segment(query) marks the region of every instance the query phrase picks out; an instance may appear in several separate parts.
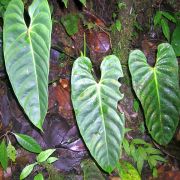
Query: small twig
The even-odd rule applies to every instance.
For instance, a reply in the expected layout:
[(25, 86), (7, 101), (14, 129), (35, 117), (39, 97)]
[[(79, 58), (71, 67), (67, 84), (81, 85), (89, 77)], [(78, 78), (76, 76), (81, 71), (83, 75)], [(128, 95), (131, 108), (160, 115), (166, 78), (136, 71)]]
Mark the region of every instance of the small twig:
[(70, 55), (65, 52), (57, 46), (51, 46), (51, 49), (53, 49), (59, 52), (63, 53), (67, 56), (73, 59), (76, 59), (76, 57)]

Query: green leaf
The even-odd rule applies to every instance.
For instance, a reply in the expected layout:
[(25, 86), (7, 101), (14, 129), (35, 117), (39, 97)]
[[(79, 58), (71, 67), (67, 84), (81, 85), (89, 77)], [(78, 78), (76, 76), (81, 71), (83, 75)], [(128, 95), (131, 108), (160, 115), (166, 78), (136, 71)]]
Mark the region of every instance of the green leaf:
[(133, 108), (135, 112), (138, 112), (139, 110), (139, 102), (135, 99), (134, 98), (133, 104)]
[(137, 161), (137, 154), (135, 146), (132, 142), (130, 145), (130, 153), (133, 158), (134, 161)]
[(51, 157), (47, 159), (47, 163), (51, 164), (52, 163), (53, 163), (59, 159), (55, 157)]
[(43, 173), (38, 173), (34, 178), (34, 180), (44, 180), (44, 178), (42, 174)]
[(137, 139), (133, 139), (132, 142), (133, 143), (136, 145), (142, 145), (151, 146), (151, 144), (147, 143), (142, 139), (136, 138)]
[(137, 154), (139, 154), (136, 156), (141, 156), (142, 159), (145, 160), (147, 159), (147, 155), (146, 151), (144, 147), (139, 146), (137, 150)]
[(180, 23), (178, 24), (177, 25), (172, 35), (172, 37), (171, 44), (175, 52), (176, 56), (180, 56)]
[(141, 174), (144, 162), (144, 159), (139, 155), (137, 159), (137, 167), (139, 174)]
[(169, 26), (167, 22), (167, 19), (166, 21), (163, 17), (161, 20), (161, 23), (162, 29), (164, 36), (168, 39), (166, 40), (170, 41), (170, 33)]
[(162, 15), (168, 19), (169, 20), (173, 22), (174, 23), (176, 23), (176, 21), (175, 17), (168, 12), (166, 12), (162, 11)]
[(82, 4), (86, 7), (86, 0), (79, 0)]
[(145, 149), (146, 153), (149, 154), (161, 154), (163, 153), (159, 150), (152, 147), (149, 147)]
[(7, 152), (9, 159), (11, 159), (14, 163), (16, 159), (16, 150), (14, 146), (12, 145), (10, 141), (9, 142), (7, 148)]
[(66, 15), (61, 17), (61, 22), (65, 28), (67, 33), (71, 36), (78, 32), (78, 22), (79, 20), (78, 15), (72, 14), (70, 13)]
[(92, 74), (92, 64), (89, 58), (85, 57), (81, 57), (77, 59), (74, 63), (72, 71), (71, 81), (72, 93), (72, 100), (77, 122), (82, 136), (90, 152), (95, 159), (102, 168), (104, 170), (107, 172), (111, 172), (115, 167), (120, 157), (120, 153), (121, 145), (123, 139), (124, 129), (124, 114), (119, 113), (117, 110), (117, 105), (118, 101), (122, 99), (123, 95), (119, 91), (120, 84), (118, 81), (119, 78), (123, 76), (121, 65), (119, 59), (113, 55), (105, 57), (101, 64), (101, 79), (97, 82), (94, 78)]
[(120, 10), (124, 8), (126, 8), (126, 3), (124, 2), (118, 2), (118, 7)]
[(15, 136), (18, 142), (22, 147), (31, 152), (38, 153), (40, 153), (42, 150), (40, 146), (36, 141), (36, 140), (29, 136), (23, 134), (13, 133)]
[(122, 143), (123, 145), (123, 147), (125, 151), (128, 156), (130, 155), (130, 150), (129, 141), (128, 143), (127, 139), (124, 138)]
[(146, 130), (145, 127), (144, 121), (140, 123), (139, 127), (139, 131), (143, 134), (144, 134)]
[(68, 0), (62, 0), (62, 1), (64, 4), (67, 9)]
[(122, 27), (122, 25), (120, 21), (121, 20), (116, 20), (115, 25), (116, 25), (116, 29), (120, 32)]
[(130, 128), (125, 128), (124, 130), (124, 134), (129, 133), (127, 132), (132, 131), (132, 129)]
[(161, 156), (157, 155), (153, 155), (150, 157), (158, 161), (166, 162), (166, 159)]
[(155, 16), (154, 17), (154, 26), (158, 26), (156, 25), (160, 24), (162, 15), (162, 11), (157, 11)]
[(6, 170), (6, 169), (8, 165), (8, 158), (6, 146), (4, 139), (3, 139), (0, 145), (0, 162), (4, 170)]
[(32, 171), (35, 165), (37, 165), (37, 162), (26, 166), (22, 171), (20, 175), (20, 180), (25, 179), (28, 175), (29, 177), (29, 175)]
[(36, 158), (39, 163), (41, 163), (45, 161), (49, 158), (50, 155), (51, 157), (52, 152), (53, 154), (56, 149), (48, 149), (46, 150), (41, 152), (37, 157), (38, 158)]
[(81, 165), (83, 172), (84, 176), (83, 179), (86, 180), (94, 180), (92, 179), (97, 180), (104, 180), (106, 179), (102, 176), (101, 172), (96, 165), (92, 160), (86, 160), (82, 161)]
[(121, 160), (119, 164), (117, 166), (117, 170), (118, 168), (119, 175), (121, 178), (121, 180), (141, 180), (140, 176), (136, 169), (135, 169), (133, 165), (126, 161), (122, 160)]
[(11, 84), (19, 102), (23, 108), (25, 112), (33, 124), (40, 129), (42, 129), (42, 125), (47, 111), (48, 105), (48, 85), (49, 63), (49, 56), (51, 36), (51, 28), (52, 26), (50, 10), (48, 5), (47, 0), (34, 0), (32, 4), (29, 8), (30, 24), (27, 28), (24, 18), (24, 8), (22, 0), (12, 0), (9, 4), (4, 16), (3, 44), (4, 50), (4, 55), (6, 68)]
[(8, 5), (11, 0), (1, 0), (0, 3), (0, 17), (3, 17), (5, 12)]
[(157, 164), (157, 160), (151, 156), (149, 156), (148, 160), (147, 158), (148, 162), (148, 163), (151, 169), (153, 169), (154, 166), (155, 168)]
[(147, 129), (148, 127), (149, 132), (155, 141), (162, 145), (168, 144), (172, 138), (174, 134), (179, 121), (180, 95), (178, 72), (178, 65), (175, 54), (171, 45), (167, 43), (163, 43), (158, 46), (158, 49), (156, 63), (154, 67), (148, 66), (147, 60), (144, 54), (139, 50), (135, 50), (130, 53), (129, 60), (129, 66), (132, 78), (133, 87), (143, 107), (146, 121)]
[(156, 168), (153, 168), (153, 172), (152, 173), (154, 178), (157, 178), (158, 176), (158, 172)]

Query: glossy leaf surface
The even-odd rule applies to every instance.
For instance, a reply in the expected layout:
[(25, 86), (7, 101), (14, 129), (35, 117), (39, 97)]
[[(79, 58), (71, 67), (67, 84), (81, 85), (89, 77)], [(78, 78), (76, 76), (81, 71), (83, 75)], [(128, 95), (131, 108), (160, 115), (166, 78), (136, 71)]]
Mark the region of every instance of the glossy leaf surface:
[(0, 162), (4, 170), (6, 170), (6, 169), (8, 165), (8, 158), (6, 145), (4, 139), (3, 139), (0, 145)]
[(180, 22), (179, 22), (176, 27), (172, 35), (172, 38), (171, 43), (174, 50), (176, 54), (176, 56), (180, 56)]
[(19, 101), (25, 112), (33, 124), (40, 129), (42, 129), (42, 125), (47, 111), (48, 103), (48, 84), (49, 62), (49, 55), (51, 35), (51, 28), (52, 24), (51, 20), (51, 16), (47, 0), (34, 0), (29, 8), (30, 24), (28, 28), (24, 19), (24, 6), (21, 0), (12, 0), (9, 4), (4, 16), (4, 23), (3, 38), (4, 54), (6, 69), (11, 83), (14, 91)]
[(37, 162), (26, 166), (22, 171), (20, 175), (20, 180), (24, 179), (28, 176), (29, 176), (31, 172), (32, 172), (35, 165), (37, 165)]
[(164, 35), (167, 39), (169, 42), (170, 38), (170, 32), (167, 20), (163, 18), (162, 20), (161, 18), (161, 22), (162, 30)]
[(157, 54), (156, 63), (154, 67), (149, 66), (146, 58), (144, 54), (140, 50), (136, 50), (132, 51), (129, 57), (129, 66), (132, 77), (132, 81), (134, 90), (135, 90), (136, 94), (140, 100), (144, 111), (146, 122), (149, 132), (155, 141), (162, 145), (165, 145), (169, 143), (173, 136), (179, 121), (179, 116), (180, 98), (179, 93), (180, 91), (179, 86), (178, 69), (178, 65), (175, 54), (172, 47), (167, 43), (163, 43), (158, 46), (158, 50)]
[(36, 139), (35, 141), (32, 137), (22, 134), (14, 133), (15, 136), (18, 142), (22, 147), (31, 152), (38, 153), (40, 153), (42, 150), (40, 146), (36, 141)]
[(53, 154), (56, 149), (48, 149), (46, 150), (41, 152), (37, 157), (38, 158), (36, 158), (39, 163), (41, 163), (45, 161), (49, 158), (50, 155), (51, 157), (52, 152)]
[(95, 159), (98, 163), (105, 171), (110, 172), (114, 169), (119, 159), (120, 155), (121, 143), (123, 139), (124, 125), (124, 115), (117, 111), (117, 104), (123, 97), (119, 90), (120, 84), (118, 81), (119, 78), (123, 76), (121, 65), (119, 59), (115, 56), (111, 55), (106, 57), (105, 57), (101, 64), (101, 78), (98, 83), (94, 78), (92, 74), (92, 64), (90, 60), (86, 57), (81, 57), (77, 59), (74, 63), (73, 67), (71, 80), (72, 92), (72, 100), (73, 104), (78, 125), (82, 136), (90, 152)]

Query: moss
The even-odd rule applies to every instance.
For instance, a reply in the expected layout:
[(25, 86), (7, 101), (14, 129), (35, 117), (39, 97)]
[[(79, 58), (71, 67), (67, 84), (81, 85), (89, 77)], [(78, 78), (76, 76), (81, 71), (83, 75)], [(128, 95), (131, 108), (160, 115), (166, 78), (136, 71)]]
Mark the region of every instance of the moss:
[(127, 65), (129, 52), (130, 50), (130, 46), (132, 38), (134, 26), (134, 22), (136, 19), (134, 14), (132, 12), (131, 14), (132, 5), (132, 1), (127, 0), (123, 0), (126, 5), (126, 7), (119, 11), (117, 15), (117, 16), (120, 21), (122, 25), (122, 28), (120, 32), (118, 31), (112, 32), (111, 34), (112, 40), (112, 44), (113, 54), (115, 54), (121, 60), (121, 64), (126, 65)]

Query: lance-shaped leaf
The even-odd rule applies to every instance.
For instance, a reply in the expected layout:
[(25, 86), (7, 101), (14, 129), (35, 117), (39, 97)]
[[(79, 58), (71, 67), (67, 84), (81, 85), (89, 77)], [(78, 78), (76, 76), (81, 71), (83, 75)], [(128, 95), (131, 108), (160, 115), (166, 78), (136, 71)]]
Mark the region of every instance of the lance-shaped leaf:
[(176, 27), (172, 35), (172, 37), (171, 44), (176, 54), (176, 56), (180, 56), (180, 21), (176, 26)]
[(175, 54), (172, 47), (168, 43), (164, 43), (159, 45), (157, 54), (156, 63), (154, 67), (148, 65), (145, 55), (140, 50), (136, 50), (132, 51), (129, 57), (129, 66), (132, 78), (133, 87), (136, 93), (142, 104), (144, 111), (146, 122), (148, 129), (154, 140), (156, 140), (159, 144), (164, 145), (168, 144), (172, 138), (178, 124), (179, 118), (180, 97), (179, 94), (180, 90), (179, 88), (178, 69), (178, 65)]
[(90, 60), (86, 57), (81, 57), (77, 59), (74, 63), (72, 71), (71, 83), (72, 89), (72, 100), (73, 104), (78, 125), (82, 136), (89, 150), (92, 155), (103, 169), (108, 172), (112, 171), (116, 165), (119, 159), (120, 155), (121, 143), (123, 138), (124, 124), (124, 115), (117, 111), (117, 104), (123, 97), (119, 90), (120, 84), (118, 81), (119, 78), (123, 76), (121, 65), (119, 60), (116, 56), (110, 55), (105, 58), (102, 62), (101, 67), (101, 78), (98, 83), (94, 78), (92, 74), (92, 64)]
[(5, 63), (7, 72), (14, 91), (19, 101), (25, 112), (31, 121), (34, 125), (41, 129), (42, 127), (43, 121), (47, 111), (48, 101), (48, 84), (49, 62), (49, 56), (51, 33), (51, 29), (52, 25), (50, 12), (47, 0), (34, 0), (29, 9), (30, 23), (28, 27), (26, 24), (24, 18), (24, 8), (23, 4), (21, 0), (12, 0), (9, 4), (4, 17), (4, 23), (3, 40)]

